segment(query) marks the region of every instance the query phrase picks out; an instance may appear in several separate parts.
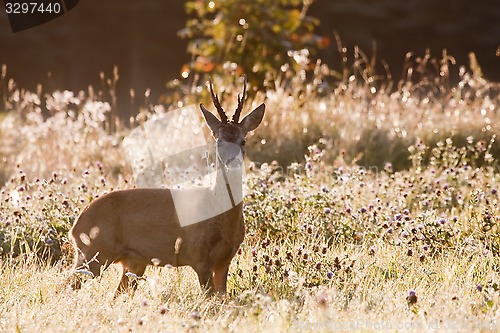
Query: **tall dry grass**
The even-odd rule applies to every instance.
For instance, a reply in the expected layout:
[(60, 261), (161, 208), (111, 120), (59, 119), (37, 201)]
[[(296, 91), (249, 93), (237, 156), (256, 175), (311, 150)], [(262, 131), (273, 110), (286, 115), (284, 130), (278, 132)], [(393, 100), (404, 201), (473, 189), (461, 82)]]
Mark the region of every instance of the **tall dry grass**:
[[(397, 170), (408, 168), (408, 147), (420, 140), (432, 147), (438, 142), (450, 137), (458, 145), (464, 145), (468, 136), (488, 141), (494, 135), (498, 134), (498, 108), (500, 97), (500, 84), (486, 80), (473, 52), (468, 65), (456, 64), (454, 58), (444, 50), (440, 57), (436, 57), (427, 52), (421, 57), (408, 52), (400, 81), (394, 82), (388, 70), (380, 72), (379, 67), (389, 66), (378, 61), (374, 55), (368, 56), (359, 49), (347, 50), (338, 38), (339, 52), (343, 61), (336, 71), (319, 62), (313, 63), (306, 57), (296, 58), (302, 70), (294, 77), (285, 71), (278, 77), (269, 77), (266, 85), (270, 88), (264, 92), (251, 91), (253, 107), (265, 101), (268, 111), (263, 124), (249, 143), (252, 148), (248, 153), (252, 160), (263, 162), (275, 160), (284, 166), (304, 160), (309, 145), (316, 144), (321, 139), (328, 144), (328, 158), (333, 161), (341, 152), (347, 160), (367, 167), (372, 166), (381, 167), (389, 161)], [(208, 102), (205, 83), (201, 77), (195, 76), (183, 82), (176, 80), (172, 84), (173, 93), (164, 97), (175, 107), (199, 102), (201, 96)], [(226, 108), (232, 111), (234, 102), (241, 86), (241, 80), (236, 80), (228, 65), (227, 76), (215, 79), (224, 100), (229, 101)], [(493, 150), (496, 157), (499, 153), (499, 148), (496, 144)]]
[[(119, 331), (254, 331), (259, 332), (296, 331), (443, 331), (482, 332), (498, 330), (500, 287), (500, 240), (498, 236), (498, 145), (496, 139), (499, 107), (498, 84), (483, 79), (473, 57), (469, 69), (459, 69), (459, 84), (448, 82), (450, 59), (445, 53), (438, 61), (425, 56), (407, 68), (405, 78), (393, 89), (388, 80), (379, 80), (371, 65), (371, 60), (359, 52), (338, 74), (318, 63), (300, 76), (275, 78), (274, 89), (255, 94), (246, 107), (265, 101), (268, 110), (264, 123), (248, 141), (249, 169), (247, 173), (245, 207), (247, 236), (230, 268), (228, 296), (207, 298), (198, 286), (194, 272), (188, 268), (149, 267), (136, 293), (112, 297), (119, 276), (113, 267), (99, 279), (86, 281), (78, 293), (66, 288), (71, 256), (66, 233), (82, 209), (95, 198), (115, 189), (134, 186), (122, 139), (130, 130), (123, 126), (111, 126), (109, 114), (114, 104), (84, 93), (54, 92), (50, 96), (13, 90), (4, 103), (11, 110), (3, 113), (0, 128), (3, 185), (0, 194), (0, 331), (12, 332)], [(222, 103), (230, 110), (241, 83), (228, 78), (214, 78), (216, 86), (225, 91)], [(208, 99), (198, 83), (192, 83), (189, 91), (170, 108)], [(142, 110), (133, 124), (165, 110), (158, 107)]]

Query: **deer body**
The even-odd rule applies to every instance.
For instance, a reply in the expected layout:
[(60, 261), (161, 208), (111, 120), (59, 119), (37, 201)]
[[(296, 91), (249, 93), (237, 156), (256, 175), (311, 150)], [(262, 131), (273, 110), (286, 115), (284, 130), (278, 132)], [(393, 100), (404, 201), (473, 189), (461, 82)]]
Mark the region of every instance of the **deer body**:
[[(132, 189), (112, 192), (94, 201), (81, 214), (69, 232), (75, 251), (74, 272), (80, 269), (87, 269), (95, 276), (99, 276), (100, 272), (111, 264), (118, 263), (122, 266), (122, 276), (116, 291), (120, 292), (128, 289), (129, 283), (128, 272), (142, 276), (147, 266), (152, 264), (180, 266), (190, 265), (197, 274), (201, 286), (207, 288), (209, 292), (225, 293), (227, 276), (230, 263), (244, 238), (245, 231), (241, 200), (231, 200), (232, 205), (225, 211), (200, 222), (183, 226), (175, 207), (175, 191), (183, 191), (182, 195), (187, 198), (211, 198), (215, 201), (214, 190), (221, 187), (221, 182), (225, 182), (231, 195), (230, 187), (241, 190), (241, 169), (234, 171), (225, 168), (236, 156), (244, 153), (244, 142), (246, 134), (260, 124), (264, 114), (264, 103), (238, 123), (239, 114), (243, 105), (245, 90), (242, 97), (238, 99), (238, 108), (230, 123), (227, 118), (210, 83), (210, 90), (221, 121), (201, 105), (202, 113), (218, 144), (218, 156), (224, 172), (216, 178), (216, 183), (212, 189), (202, 188), (181, 189), (175, 190), (155, 188)], [(201, 206), (195, 202), (186, 202), (187, 209), (198, 210)], [(228, 186), (228, 172), (232, 179), (239, 179), (239, 186)], [(78, 278), (74, 284), (75, 289), (81, 286)], [(241, 193), (234, 193), (235, 196), (241, 198)], [(233, 148), (228, 150), (226, 143)]]
[[(78, 251), (75, 269), (81, 266), (87, 261), (88, 269), (97, 277), (100, 273), (101, 267), (105, 268), (112, 263), (120, 263), (122, 267), (122, 277), (118, 289), (123, 292), (128, 286), (128, 278), (124, 273), (131, 272), (141, 277), (147, 266), (157, 260), (160, 265), (170, 264), (174, 266), (189, 265), (197, 272), (201, 286), (213, 286), (216, 291), (224, 292), (228, 266), (244, 237), (244, 227), (241, 203), (234, 209), (202, 222), (182, 227), (176, 215), (170, 191), (166, 189), (133, 189), (113, 192), (97, 200), (82, 213), (77, 222), (71, 230), (71, 236)], [(180, 238), (178, 253), (175, 252), (176, 242)]]

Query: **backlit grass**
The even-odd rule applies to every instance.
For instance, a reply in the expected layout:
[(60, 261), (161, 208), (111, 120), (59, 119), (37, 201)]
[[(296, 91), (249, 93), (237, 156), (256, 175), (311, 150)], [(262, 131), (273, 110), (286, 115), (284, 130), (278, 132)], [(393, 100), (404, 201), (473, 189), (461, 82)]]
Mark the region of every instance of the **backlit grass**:
[[(299, 76), (277, 83), (277, 88), (257, 95), (247, 106), (265, 101), (268, 111), (264, 123), (249, 140), (245, 204), (247, 235), (230, 268), (227, 296), (207, 298), (199, 287), (195, 273), (189, 268), (149, 267), (136, 292), (113, 298), (119, 274), (113, 266), (98, 279), (86, 281), (77, 293), (66, 286), (72, 256), (66, 234), (82, 209), (96, 198), (112, 190), (134, 187), (131, 169), (121, 142), (129, 130), (121, 125), (109, 131), (109, 104), (83, 94), (54, 92), (50, 97), (14, 90), (9, 98), (10, 111), (3, 113), (0, 128), (3, 185), (0, 194), (0, 332), (78, 331), (207, 332), (236, 331), (264, 332), (413, 331), (499, 331), (500, 238), (498, 229), (500, 177), (498, 173), (498, 84), (485, 81), (473, 72), (462, 71), (460, 84), (446, 88), (443, 82), (407, 79), (396, 89), (370, 83), (368, 72), (354, 73), (329, 93), (322, 92), (320, 82), (304, 83)], [(236, 95), (238, 86), (216, 79), (216, 85), (223, 86), (228, 96)], [(158, 107), (142, 111), (139, 122), (164, 108)], [(195, 88), (182, 104), (195, 99), (202, 100)]]

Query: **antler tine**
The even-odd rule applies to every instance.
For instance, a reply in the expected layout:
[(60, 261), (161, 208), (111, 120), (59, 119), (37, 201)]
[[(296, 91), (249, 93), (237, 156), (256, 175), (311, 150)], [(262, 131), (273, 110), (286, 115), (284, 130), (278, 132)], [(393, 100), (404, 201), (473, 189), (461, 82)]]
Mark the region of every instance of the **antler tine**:
[(234, 123), (238, 123), (246, 96), (246, 83), (247, 85), (246, 75), (244, 78), (244, 83), (242, 96), (240, 97), (239, 93), (238, 96), (238, 105), (236, 110), (233, 116), (233, 121)]
[(213, 103), (216, 108), (218, 113), (220, 117), (222, 122), (227, 123), (228, 121), (228, 119), (223, 109), (220, 104), (220, 102), (217, 95), (214, 92), (213, 86), (213, 82), (211, 78), (209, 80), (210, 91)]

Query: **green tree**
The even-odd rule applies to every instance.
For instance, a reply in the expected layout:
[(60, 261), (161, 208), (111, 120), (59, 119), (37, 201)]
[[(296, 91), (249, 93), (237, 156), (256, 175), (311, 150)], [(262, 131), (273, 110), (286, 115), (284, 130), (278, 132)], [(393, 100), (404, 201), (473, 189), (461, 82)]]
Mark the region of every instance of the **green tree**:
[(262, 86), (267, 74), (275, 74), (280, 71), (290, 70), (295, 71), (303, 67), (297, 52), (304, 51), (299, 54), (305, 56), (314, 55), (318, 48), (324, 45), (328, 40), (315, 34), (314, 29), (319, 23), (318, 19), (309, 16), (305, 13), (313, 0), (194, 0), (186, 2), (186, 12), (193, 17), (187, 20), (186, 27), (178, 32), (181, 37), (190, 39), (188, 46), (188, 52), (192, 54), (192, 61), (182, 69), (182, 76), (186, 79), (192, 72), (210, 75), (230, 71), (238, 75), (246, 74), (253, 86)]

